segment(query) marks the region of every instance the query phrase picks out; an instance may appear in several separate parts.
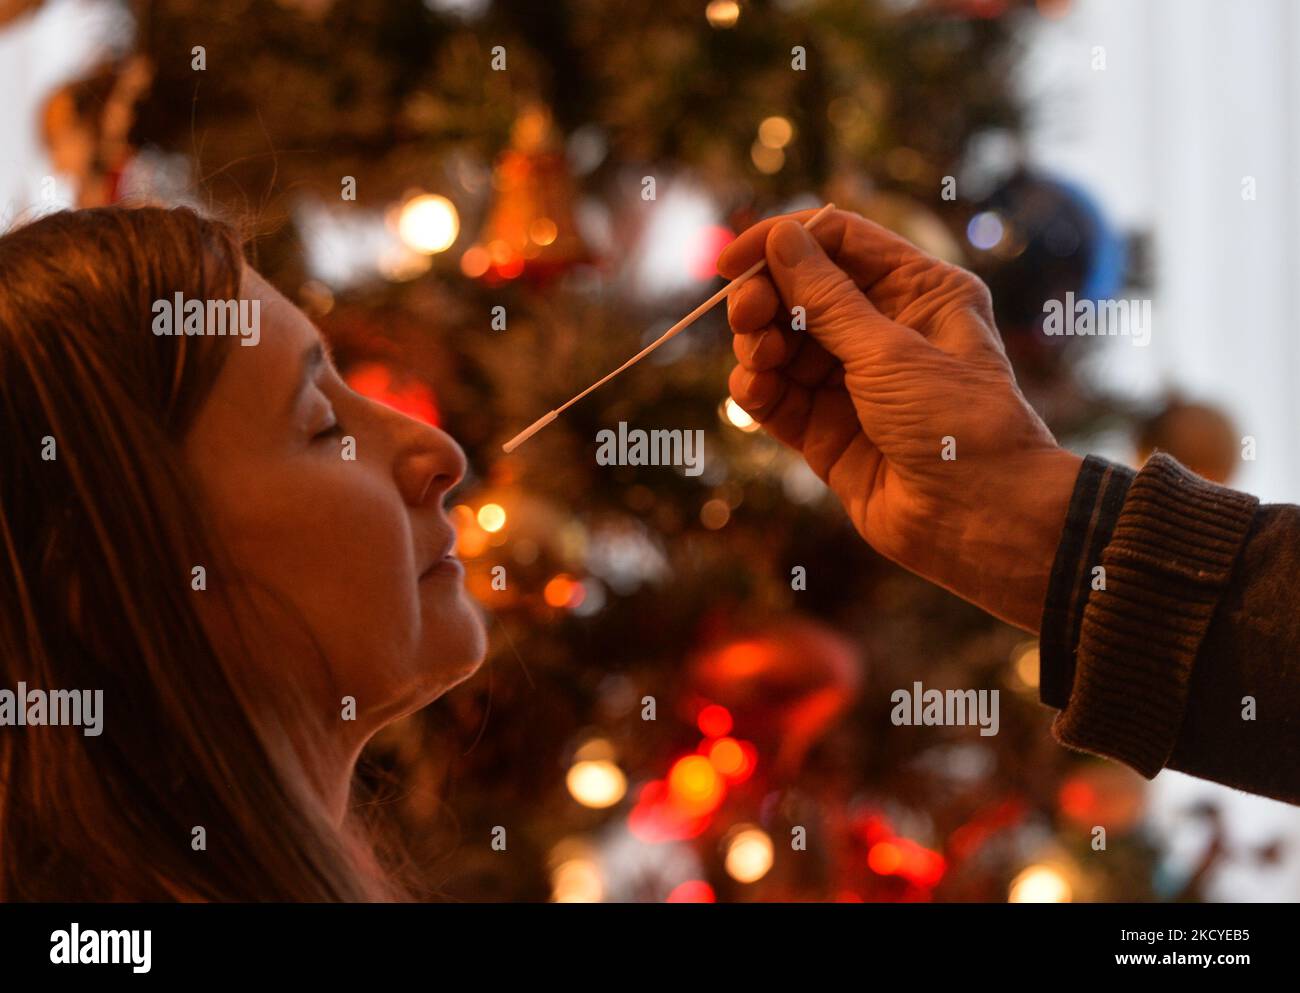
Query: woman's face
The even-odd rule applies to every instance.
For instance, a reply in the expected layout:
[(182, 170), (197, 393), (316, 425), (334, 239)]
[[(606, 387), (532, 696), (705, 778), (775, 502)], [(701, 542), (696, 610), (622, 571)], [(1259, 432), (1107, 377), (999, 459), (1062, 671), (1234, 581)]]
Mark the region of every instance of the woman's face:
[(286, 668), (286, 678), (340, 698), (319, 700), (321, 707), (342, 709), (341, 696), (355, 697), (358, 729), (367, 735), (384, 723), (421, 707), (471, 674), (485, 655), (485, 637), (480, 615), (464, 588), (462, 567), (454, 557), (455, 533), (444, 512), (444, 498), (467, 468), (462, 449), (445, 433), (352, 392), (341, 380), (309, 319), (247, 266), (240, 295), (260, 302), (260, 339), (254, 347), (226, 337), (230, 355), (185, 442), (185, 452), (219, 542), (260, 604), (292, 608), (275, 613), (274, 630), (260, 632), (276, 650), (271, 663)]

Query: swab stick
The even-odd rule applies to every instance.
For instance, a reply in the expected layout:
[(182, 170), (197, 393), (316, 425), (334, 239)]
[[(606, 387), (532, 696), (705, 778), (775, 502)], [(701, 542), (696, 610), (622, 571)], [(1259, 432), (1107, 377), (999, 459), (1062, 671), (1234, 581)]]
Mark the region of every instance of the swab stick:
[[(658, 338), (620, 366), (557, 408), (552, 410), (526, 428), (503, 445), (503, 451), (509, 454), (554, 420), (569, 407), (635, 364), (659, 347), (683, 331), (748, 280), (765, 268), (766, 262), (764, 257), (693, 310)], [(827, 203), (805, 222), (804, 227), (809, 230), (834, 208), (834, 203)]]

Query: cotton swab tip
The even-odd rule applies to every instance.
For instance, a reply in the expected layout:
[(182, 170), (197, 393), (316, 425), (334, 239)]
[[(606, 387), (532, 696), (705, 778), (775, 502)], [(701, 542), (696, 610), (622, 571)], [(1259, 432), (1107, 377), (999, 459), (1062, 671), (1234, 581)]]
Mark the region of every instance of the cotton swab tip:
[(556, 419), (558, 411), (552, 410), (508, 441), (502, 446), (505, 453), (509, 454), (521, 445), (536, 433)]

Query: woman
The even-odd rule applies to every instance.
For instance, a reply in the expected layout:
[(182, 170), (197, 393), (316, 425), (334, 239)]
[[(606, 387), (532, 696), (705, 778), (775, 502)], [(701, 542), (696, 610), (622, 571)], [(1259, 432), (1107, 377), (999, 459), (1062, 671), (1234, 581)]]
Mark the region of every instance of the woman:
[[(312, 322), (246, 265), (233, 231), (187, 210), (106, 208), (51, 215), (0, 237), (0, 430), (7, 449), (0, 490), (0, 690), (102, 690), (102, 734), (66, 726), (0, 726), (0, 900), (381, 900), (408, 895), (386, 866), (392, 859), (355, 813), (350, 797), (354, 765), (366, 741), (383, 725), (426, 705), (475, 670), (486, 652), (482, 622), (465, 590), (443, 501), (465, 472), (464, 454), (448, 435), (362, 397), (344, 386)], [(261, 323), (256, 337), (155, 334), (156, 304), (180, 293), (185, 301), (246, 301)]]
[[(0, 898), (368, 900), (405, 895), (349, 809), (350, 780), (360, 748), (383, 724), (420, 707), (472, 673), (484, 655), (484, 630), (464, 591), (441, 501), (464, 473), (464, 456), (447, 436), (353, 394), (341, 383), (312, 324), (244, 264), (230, 230), (187, 211), (103, 209), (48, 217), (0, 239), (0, 427), (11, 450), (0, 484), (0, 687), (103, 690), (103, 735), (86, 736), (69, 727), (0, 727)], [(1042, 700), (1062, 711), (1053, 728), (1062, 744), (1122, 760), (1149, 777), (1169, 767), (1300, 803), (1300, 737), (1294, 733), (1300, 619), (1288, 606), (1300, 564), (1300, 508), (1268, 505), (1197, 478), (1159, 454), (1139, 473), (1062, 450), (1017, 390), (982, 283), (857, 216), (837, 210), (811, 235), (787, 217), (759, 223), (726, 248), (718, 268), (733, 277), (765, 257), (769, 268), (727, 301), (737, 359), (730, 392), (773, 436), (797, 449), (840, 498), (860, 534), (884, 555), (1043, 639)], [(154, 335), (155, 303), (184, 300), (256, 302), (261, 324), (255, 337)], [(805, 309), (807, 335), (789, 323), (796, 306)]]

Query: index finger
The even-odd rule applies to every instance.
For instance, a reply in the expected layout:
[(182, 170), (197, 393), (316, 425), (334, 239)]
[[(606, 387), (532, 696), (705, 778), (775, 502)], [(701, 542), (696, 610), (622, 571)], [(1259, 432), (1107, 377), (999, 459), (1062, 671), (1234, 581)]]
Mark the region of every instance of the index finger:
[[(909, 262), (935, 264), (939, 262), (896, 233), (853, 212), (835, 208), (810, 231), (833, 261), (848, 274), (862, 290), (867, 291), (890, 272)], [(748, 228), (724, 248), (717, 259), (717, 269), (724, 278), (735, 279), (765, 256), (767, 236), (775, 225), (786, 218), (803, 223), (815, 213), (816, 208), (766, 218)]]

